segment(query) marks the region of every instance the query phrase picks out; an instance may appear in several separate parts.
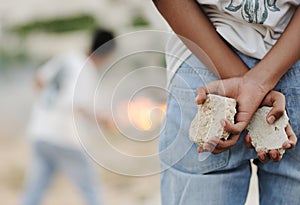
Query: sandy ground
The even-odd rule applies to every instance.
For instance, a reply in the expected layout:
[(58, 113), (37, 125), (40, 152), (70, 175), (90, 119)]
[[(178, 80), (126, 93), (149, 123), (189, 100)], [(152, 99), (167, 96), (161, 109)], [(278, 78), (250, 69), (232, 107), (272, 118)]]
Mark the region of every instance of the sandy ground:
[[(147, 177), (142, 177), (138, 178), (121, 176), (108, 171), (100, 167), (95, 166), (96, 171), (102, 186), (103, 197), (106, 204), (115, 205), (115, 204), (132, 205), (142, 205), (159, 204), (159, 177), (158, 175)], [(0, 174), (0, 182), (1, 204), (10, 205), (19, 204), (22, 195), (23, 183), (26, 170), (30, 157), (30, 152), (29, 147), (25, 140), (0, 138), (0, 159), (1, 163)], [(43, 205), (50, 205), (54, 204), (59, 205), (69, 204), (76, 205), (84, 204), (84, 201), (81, 196), (79, 191), (63, 176), (58, 174), (46, 194), (43, 200)]]

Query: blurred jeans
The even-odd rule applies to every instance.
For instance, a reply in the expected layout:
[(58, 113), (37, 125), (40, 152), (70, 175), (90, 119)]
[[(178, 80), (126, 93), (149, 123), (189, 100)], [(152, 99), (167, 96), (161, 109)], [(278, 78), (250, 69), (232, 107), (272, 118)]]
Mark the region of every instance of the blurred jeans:
[[(162, 205), (241, 205), (245, 203), (248, 191), (251, 173), (250, 159), (253, 159), (258, 168), (260, 203), (262, 205), (283, 205), (300, 204), (300, 143), (298, 143), (295, 149), (286, 151), (282, 160), (278, 163), (270, 162), (266, 164), (261, 163), (257, 158), (256, 150), (246, 148), (243, 143), (244, 133), (240, 136), (238, 143), (230, 149), (220, 154), (214, 155), (210, 153), (197, 154), (197, 145), (193, 143), (189, 140), (189, 126), (197, 111), (197, 107), (195, 104), (196, 88), (219, 79), (211, 72), (192, 54), (180, 67), (177, 72), (170, 85), (166, 115), (164, 123), (159, 140), (159, 149), (162, 169), (164, 170), (161, 175), (161, 183)], [(287, 107), (286, 107), (293, 129), (298, 137), (300, 136), (300, 60), (282, 77), (275, 89), (285, 94), (286, 98)], [(235, 50), (235, 51), (250, 69), (260, 61), (249, 57)]]
[(33, 143), (33, 157), (31, 166), (29, 168), (22, 205), (36, 205), (40, 204), (43, 195), (51, 181), (55, 172), (60, 171), (69, 177), (80, 190), (84, 196), (88, 205), (100, 205), (100, 191), (96, 182), (96, 179), (91, 166), (86, 156), (82, 151), (70, 148), (66, 148), (49, 143), (45, 141), (37, 141)]

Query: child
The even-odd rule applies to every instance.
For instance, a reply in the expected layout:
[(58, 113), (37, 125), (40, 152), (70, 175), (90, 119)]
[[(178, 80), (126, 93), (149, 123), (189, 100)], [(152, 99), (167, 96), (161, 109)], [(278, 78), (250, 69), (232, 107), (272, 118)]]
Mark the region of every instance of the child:
[[(161, 174), (161, 182), (162, 204), (215, 205), (225, 204), (232, 205), (245, 204), (251, 175), (250, 159), (253, 159), (258, 168), (260, 199), (260, 204), (300, 204), (300, 146), (294, 147), (297, 140), (296, 135), (300, 137), (300, 120), (299, 116), (300, 104), (300, 28), (300, 0), (242, 0), (238, 1), (232, 0), (200, 0), (196, 1), (188, 0), (158, 0), (153, 2), (177, 35), (182, 39), (172, 37), (167, 50), (167, 61), (169, 73), (169, 97), (164, 129), (161, 134), (159, 146), (162, 167), (165, 171)], [(238, 112), (236, 116), (236, 124), (232, 125), (226, 120), (219, 122), (232, 134), (228, 141), (209, 142), (198, 148), (188, 140), (189, 125), (197, 110), (193, 100), (197, 89), (196, 103), (200, 104), (204, 101), (207, 93), (215, 93), (234, 98), (238, 101)], [(287, 150), (283, 160), (277, 150), (272, 150), (269, 155), (263, 152), (256, 154), (255, 150), (246, 148), (244, 142), (249, 146), (251, 138), (243, 131), (259, 106), (266, 105), (274, 107), (266, 119), (268, 123), (272, 123), (281, 116), (285, 106), (292, 124), (286, 129), (289, 139), (282, 147)], [(202, 151), (212, 151), (213, 155)], [(273, 162), (266, 163), (271, 158)], [(285, 101), (283, 95), (278, 92), (285, 94)]]
[[(35, 205), (40, 204), (44, 193), (47, 189), (53, 177), (56, 172), (61, 172), (71, 179), (74, 184), (78, 187), (85, 199), (87, 205), (100, 205), (102, 200), (95, 175), (91, 165), (78, 140), (75, 135), (77, 130), (74, 126), (74, 122), (85, 123), (86, 119), (94, 119), (93, 106), (94, 92), (97, 86), (97, 77), (100, 69), (108, 61), (111, 56), (115, 46), (112, 32), (101, 30), (96, 30), (94, 34), (93, 41), (89, 53), (73, 52), (55, 57), (48, 62), (39, 70), (36, 80), (36, 85), (40, 92), (39, 97), (35, 104), (29, 125), (29, 134), (33, 153), (32, 160), (28, 174), (23, 198), (21, 204), (24, 205)], [(92, 120), (88, 122), (92, 125)], [(87, 62), (88, 55), (90, 60)]]

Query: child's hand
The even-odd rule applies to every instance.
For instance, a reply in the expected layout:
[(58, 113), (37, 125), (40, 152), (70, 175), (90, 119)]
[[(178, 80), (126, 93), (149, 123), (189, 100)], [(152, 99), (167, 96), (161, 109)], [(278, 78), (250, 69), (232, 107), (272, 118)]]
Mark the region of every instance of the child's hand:
[[(280, 154), (278, 150), (270, 150), (270, 152), (268, 153), (261, 151), (263, 152), (258, 152), (258, 155), (257, 153), (258, 158), (261, 162), (266, 163), (270, 160), (271, 160), (274, 162), (278, 162), (282, 159), (282, 155)], [(297, 138), (290, 125), (289, 123), (285, 130), (288, 137), (288, 139), (282, 146), (282, 148), (286, 150), (294, 148), (297, 142)], [(254, 148), (253, 147), (251, 143), (251, 137), (248, 133), (244, 138), (246, 147), (250, 148)]]
[[(271, 91), (266, 97), (263, 102), (261, 106), (273, 106), (272, 110), (267, 114), (266, 121), (270, 124), (272, 124), (283, 115), (285, 108), (285, 99), (284, 95), (279, 92), (275, 91)], [(266, 152), (258, 152), (258, 157), (261, 162), (266, 163), (271, 159), (274, 162), (278, 162), (280, 161), (282, 157), (278, 150), (271, 150), (268, 155)], [(290, 149), (294, 148), (297, 142), (297, 138), (290, 125), (289, 123), (285, 130), (288, 137), (288, 139), (282, 146), (283, 149)], [(244, 138), (245, 146), (249, 148), (253, 148), (252, 144), (251, 143), (251, 137), (248, 133)], [(276, 116), (277, 117), (272, 117), (272, 116)]]
[[(273, 94), (273, 91), (269, 93), (269, 90), (264, 89), (264, 87), (255, 81), (251, 79), (244, 77), (237, 77), (223, 80), (215, 81), (197, 89), (196, 103), (200, 104), (204, 102), (208, 93), (212, 93), (236, 99), (238, 107), (238, 111), (235, 118), (236, 124), (231, 124), (228, 120), (224, 120), (221, 122), (225, 130), (231, 134), (228, 140), (220, 140), (216, 138), (212, 138), (208, 143), (204, 143), (203, 147), (199, 147), (199, 151), (205, 150), (210, 151), (215, 154), (221, 153), (236, 144), (241, 133), (246, 127), (249, 123), (252, 117), (265, 98), (274, 108), (270, 112), (268, 116), (270, 122), (275, 120), (279, 118), (282, 114), (284, 110), (281, 113), (282, 104), (286, 105), (281, 95)], [(269, 95), (269, 97), (265, 97)]]

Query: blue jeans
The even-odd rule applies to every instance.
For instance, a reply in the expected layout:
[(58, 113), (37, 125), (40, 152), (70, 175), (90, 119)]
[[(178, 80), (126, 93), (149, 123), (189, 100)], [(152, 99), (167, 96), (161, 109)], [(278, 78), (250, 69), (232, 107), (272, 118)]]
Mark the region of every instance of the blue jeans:
[[(161, 192), (163, 205), (241, 205), (245, 203), (248, 191), (251, 174), (250, 160), (254, 158), (254, 162), (258, 168), (258, 172), (260, 201), (260, 205), (293, 205), (300, 204), (300, 142), (294, 149), (286, 151), (281, 161), (277, 163), (271, 162), (264, 164), (257, 159), (257, 154), (254, 149), (248, 149), (243, 145), (244, 132), (240, 137), (237, 144), (230, 149), (220, 154), (215, 155), (208, 153), (197, 154), (197, 145), (193, 143), (189, 140), (189, 126), (197, 111), (197, 106), (194, 104), (196, 88), (219, 79), (203, 65), (195, 56), (191, 55), (180, 67), (174, 77), (170, 85), (166, 115), (164, 124), (159, 141), (159, 147), (161, 164), (163, 171), (161, 174)], [(282, 77), (275, 89), (283, 93), (286, 97), (286, 107), (293, 129), (298, 137), (300, 136), (300, 60)], [(259, 60), (248, 57), (237, 51), (236, 52), (250, 69), (257, 64)]]
[(83, 194), (86, 200), (87, 204), (92, 205), (100, 205), (100, 194), (92, 168), (88, 160), (83, 152), (79, 150), (71, 148), (67, 148), (55, 145), (47, 142), (41, 141), (36, 141), (33, 145), (33, 156), (32, 163), (28, 172), (24, 195), (22, 202), (22, 205), (37, 205), (41, 203), (41, 199), (51, 180), (55, 172), (56, 171), (60, 171), (67, 175), (79, 188)]

